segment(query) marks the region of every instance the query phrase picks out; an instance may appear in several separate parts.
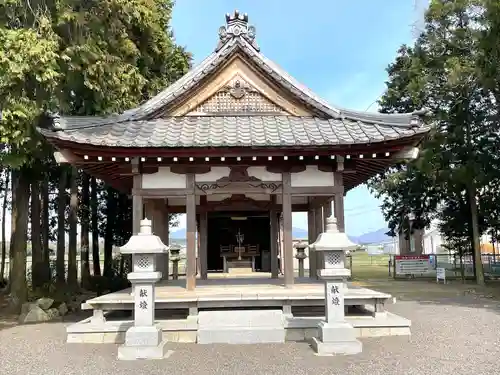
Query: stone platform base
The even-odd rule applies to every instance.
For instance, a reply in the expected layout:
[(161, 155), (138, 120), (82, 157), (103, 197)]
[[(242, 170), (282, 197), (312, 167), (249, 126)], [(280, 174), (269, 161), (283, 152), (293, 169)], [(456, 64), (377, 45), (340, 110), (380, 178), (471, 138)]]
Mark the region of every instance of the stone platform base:
[[(132, 320), (124, 321), (107, 321), (103, 323), (91, 323), (91, 317), (67, 327), (67, 343), (90, 343), (94, 344), (105, 343), (123, 344), (125, 340), (125, 331), (133, 325)], [(382, 316), (374, 317), (346, 317), (346, 321), (352, 325), (356, 338), (392, 336), (411, 336), (411, 322), (407, 319), (388, 312)], [(168, 342), (185, 343), (196, 343), (198, 339), (198, 317), (191, 317), (187, 319), (160, 320), (155, 323), (162, 329), (162, 338)], [(325, 318), (321, 316), (317, 317), (288, 317), (284, 323), (285, 341), (298, 342), (309, 341), (319, 336), (318, 324)]]
[(223, 343), (224, 344), (249, 344), (272, 343), (285, 343), (285, 337), (284, 318), (282, 310), (228, 310), (224, 311), (203, 311), (199, 313), (198, 323), (197, 342), (201, 344)]
[(119, 346), (118, 351), (118, 360), (140, 360), (163, 359), (168, 358), (172, 353), (172, 351), (166, 349), (166, 341), (162, 341), (158, 346), (129, 346), (123, 345)]
[(326, 343), (319, 340), (318, 338), (314, 337), (312, 340), (312, 347), (318, 356), (348, 355), (358, 354), (362, 352), (362, 344), (359, 340), (348, 341), (326, 342)]
[(251, 274), (253, 271), (251, 267), (228, 267), (228, 274), (233, 275)]

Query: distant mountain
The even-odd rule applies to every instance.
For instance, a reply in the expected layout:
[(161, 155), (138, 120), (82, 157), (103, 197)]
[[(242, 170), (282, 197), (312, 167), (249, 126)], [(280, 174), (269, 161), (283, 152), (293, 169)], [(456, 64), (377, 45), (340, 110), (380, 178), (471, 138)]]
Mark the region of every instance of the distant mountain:
[[(377, 244), (389, 241), (393, 239), (385, 234), (389, 230), (386, 228), (381, 228), (381, 229), (363, 234), (359, 236), (352, 236), (348, 235), (349, 239), (353, 242), (359, 244)], [(186, 228), (179, 228), (171, 231), (170, 234), (170, 238), (174, 240), (184, 240), (186, 237)], [(293, 239), (307, 239), (308, 234), (307, 230), (293, 226), (292, 231), (292, 235)]]
[(292, 227), (292, 235), (293, 239), (307, 239), (308, 237), (308, 231), (300, 228), (294, 227)]
[(185, 239), (186, 237), (186, 228), (178, 228), (180, 229), (171, 230), (170, 234), (170, 238), (175, 239)]
[(377, 244), (393, 240), (391, 239), (393, 238), (385, 234), (390, 230), (386, 228), (381, 228), (381, 229), (363, 234), (359, 236), (348, 236), (352, 241), (359, 244)]

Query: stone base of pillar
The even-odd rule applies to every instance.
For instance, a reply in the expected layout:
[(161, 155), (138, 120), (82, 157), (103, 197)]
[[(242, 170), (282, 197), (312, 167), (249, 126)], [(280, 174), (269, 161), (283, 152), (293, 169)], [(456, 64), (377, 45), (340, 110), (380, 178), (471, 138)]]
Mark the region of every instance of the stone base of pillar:
[(160, 328), (154, 326), (152, 327), (133, 326), (127, 330), (124, 345), (119, 346), (118, 351), (118, 360), (159, 359), (168, 358), (172, 353), (172, 351), (166, 349), (166, 341), (162, 341), (162, 332)]
[(335, 323), (330, 323), (322, 322), (318, 325), (319, 331), (319, 338), (313, 338), (312, 347), (318, 356), (347, 355), (357, 354), (362, 352), (362, 343), (356, 339), (356, 334), (354, 329), (351, 324), (343, 322)]

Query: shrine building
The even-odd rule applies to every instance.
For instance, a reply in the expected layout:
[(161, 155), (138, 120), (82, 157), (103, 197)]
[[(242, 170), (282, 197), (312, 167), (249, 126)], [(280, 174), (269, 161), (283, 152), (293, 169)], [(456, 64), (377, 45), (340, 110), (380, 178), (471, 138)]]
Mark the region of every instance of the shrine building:
[[(57, 162), (69, 163), (131, 195), (133, 200), (133, 231), (137, 234), (140, 220), (146, 216), (153, 221), (153, 231), (167, 244), (169, 238), (168, 213), (185, 213), (187, 226), (186, 263), (186, 289), (195, 289), (197, 279), (207, 279), (212, 272), (236, 272), (242, 269), (252, 272), (270, 272), (272, 278), (279, 278), (282, 272), (285, 286), (294, 284), (294, 252), (292, 240), (292, 212), (307, 212), (309, 244), (323, 231), (326, 219), (333, 211), (341, 231), (345, 231), (344, 216), (344, 197), (346, 193), (402, 159), (415, 158), (418, 152), (416, 147), (429, 130), (424, 121), (425, 111), (402, 114), (385, 114), (361, 112), (332, 106), (263, 55), (256, 40), (256, 29), (248, 23), (248, 15), (236, 12), (226, 16), (226, 24), (219, 29), (219, 40), (212, 54), (176, 82), (138, 107), (119, 114), (104, 117), (90, 116), (83, 117), (67, 116), (54, 117), (52, 128), (39, 130), (55, 148)], [(314, 279), (319, 265), (315, 253), (309, 255), (309, 276)], [(168, 254), (160, 269), (168, 275)]]

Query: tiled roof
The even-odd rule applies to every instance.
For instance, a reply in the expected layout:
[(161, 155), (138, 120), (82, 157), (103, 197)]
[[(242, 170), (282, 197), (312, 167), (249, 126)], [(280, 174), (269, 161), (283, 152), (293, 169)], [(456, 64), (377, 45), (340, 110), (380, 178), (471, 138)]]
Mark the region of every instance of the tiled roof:
[(188, 116), (184, 117), (173, 117), (151, 120), (114, 122), (106, 125), (81, 124), (65, 131), (40, 130), (48, 138), (55, 138), (61, 140), (98, 146), (121, 147), (163, 147), (167, 148), (178, 147), (286, 147), (359, 144), (379, 142), (410, 137), (427, 132), (428, 128), (421, 127), (411, 128), (403, 126), (393, 126), (341, 119), (320, 119), (312, 117), (278, 116)]
[[(257, 145), (262, 146), (328, 144), (343, 144), (373, 142), (409, 136), (419, 133), (424, 133), (429, 129), (421, 128), (423, 111), (405, 114), (387, 114), (360, 112), (333, 107), (296, 80), (280, 67), (262, 55), (255, 41), (255, 28), (248, 25), (248, 16), (235, 13), (235, 16), (226, 16), (227, 24), (220, 33), (220, 41), (215, 52), (177, 81), (155, 96), (138, 107), (116, 115), (101, 117), (54, 117), (54, 132), (42, 131), (47, 137), (89, 144), (128, 147), (132, 146), (147, 147), (196, 147), (206, 145), (220, 146)], [(272, 116), (253, 114), (249, 116), (233, 117), (200, 117), (155, 119), (163, 109), (185, 97), (220, 68), (236, 53), (243, 55), (277, 85), (313, 110), (318, 118), (304, 117)]]

